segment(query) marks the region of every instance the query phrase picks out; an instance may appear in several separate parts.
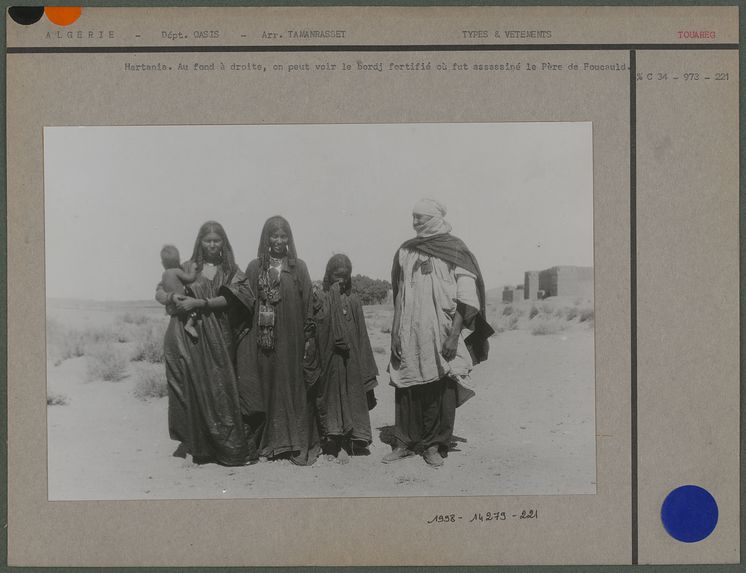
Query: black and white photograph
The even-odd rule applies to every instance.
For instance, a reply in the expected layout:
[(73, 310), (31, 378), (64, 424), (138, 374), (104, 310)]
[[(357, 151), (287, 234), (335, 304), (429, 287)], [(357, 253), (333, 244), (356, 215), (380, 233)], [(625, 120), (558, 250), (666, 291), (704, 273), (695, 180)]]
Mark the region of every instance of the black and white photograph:
[(593, 130), (590, 122), (133, 126), (61, 126), (44, 128), (45, 287), (46, 291), (48, 500), (107, 500), (548, 495), (596, 494), (596, 436), (594, 354)]

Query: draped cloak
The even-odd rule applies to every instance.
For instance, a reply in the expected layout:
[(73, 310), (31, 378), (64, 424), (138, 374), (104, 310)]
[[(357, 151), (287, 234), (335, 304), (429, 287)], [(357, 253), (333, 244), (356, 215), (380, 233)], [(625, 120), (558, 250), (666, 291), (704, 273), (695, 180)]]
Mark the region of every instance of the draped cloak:
[(457, 308), (464, 320), (464, 326), (473, 332), (465, 340), (466, 345), (474, 364), (487, 360), (489, 351), (488, 339), (495, 332), (487, 322), (486, 317), (485, 284), (476, 258), (463, 241), (448, 233), (426, 237), (416, 237), (404, 242), (395, 255), (392, 267), (392, 285), (394, 301), (396, 299), (402, 270), (399, 258), (399, 250), (404, 249), (414, 250), (429, 256), (435, 257), (471, 273), (476, 277), (476, 287), (480, 307), (476, 309), (462, 303), (457, 303)]

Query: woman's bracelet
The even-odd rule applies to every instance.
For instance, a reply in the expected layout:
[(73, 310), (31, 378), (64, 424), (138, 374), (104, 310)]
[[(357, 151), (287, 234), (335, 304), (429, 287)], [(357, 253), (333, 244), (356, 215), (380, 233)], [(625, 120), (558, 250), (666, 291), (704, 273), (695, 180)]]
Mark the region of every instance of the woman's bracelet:
[(209, 310), (210, 306), (209, 301), (207, 298), (203, 298), (202, 300), (204, 303), (204, 309)]

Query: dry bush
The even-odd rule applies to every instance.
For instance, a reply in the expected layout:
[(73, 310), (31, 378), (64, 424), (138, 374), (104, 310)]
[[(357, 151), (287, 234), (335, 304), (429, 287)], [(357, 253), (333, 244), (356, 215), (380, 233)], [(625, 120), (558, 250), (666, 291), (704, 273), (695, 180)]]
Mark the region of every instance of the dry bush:
[(594, 308), (584, 308), (579, 311), (579, 322), (594, 322)]
[(69, 328), (50, 318), (47, 322), (47, 345), (49, 355), (55, 358), (55, 365), (58, 365), (65, 360), (86, 355), (91, 347), (103, 344), (110, 344), (118, 341), (119, 337), (114, 328), (92, 327), (81, 329)]
[(529, 313), (529, 319), (533, 319), (535, 317), (539, 314), (539, 309), (534, 305), (532, 305), (530, 310)]
[(81, 334), (85, 342), (86, 346), (95, 346), (101, 344), (109, 344), (117, 341), (118, 335), (115, 329), (111, 327), (90, 327), (83, 330)]
[(502, 333), (506, 331), (513, 331), (519, 328), (519, 313), (514, 313), (515, 314), (497, 316), (497, 319), (489, 322), (490, 325), (496, 333)]
[(146, 314), (129, 311), (119, 317), (120, 322), (127, 324), (140, 325), (146, 324), (149, 320), (149, 318)]
[(125, 378), (128, 364), (128, 360), (125, 354), (113, 344), (99, 343), (98, 345), (92, 346), (86, 348), (86, 355), (88, 359), (87, 368), (88, 380), (120, 381)]
[(153, 322), (153, 318), (144, 313), (130, 311), (118, 316), (116, 320), (116, 329), (119, 342), (129, 342), (137, 340), (141, 337), (143, 331), (150, 328), (150, 326)]
[(503, 308), (502, 315), (504, 316), (508, 316), (513, 314), (514, 310), (513, 306), (509, 304)]
[(545, 335), (556, 334), (562, 331), (566, 328), (566, 324), (556, 319), (541, 318), (532, 323), (531, 329), (531, 335)]
[(47, 398), (47, 405), (50, 406), (64, 405), (68, 405), (70, 400), (66, 395), (59, 393), (48, 393)]
[(566, 318), (569, 322), (570, 321), (574, 319), (578, 316), (579, 312), (578, 308), (576, 307), (572, 307), (567, 310)]
[(137, 342), (133, 358), (133, 360), (154, 363), (161, 363), (164, 361), (163, 346), (166, 325), (159, 323), (150, 323), (139, 329), (138, 334), (136, 338)]
[(152, 398), (161, 398), (168, 395), (168, 386), (163, 365), (146, 363), (138, 365), (136, 372), (137, 382), (133, 392), (136, 397), (141, 400), (146, 400)]

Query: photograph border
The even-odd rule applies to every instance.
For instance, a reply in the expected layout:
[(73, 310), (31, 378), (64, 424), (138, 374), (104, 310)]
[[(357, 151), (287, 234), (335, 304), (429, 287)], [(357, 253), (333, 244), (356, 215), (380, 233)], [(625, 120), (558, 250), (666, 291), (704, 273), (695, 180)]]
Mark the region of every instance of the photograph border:
[[(464, 412), (459, 406), (456, 416), (458, 422), (447, 467), (469, 468), (467, 459), (491, 464), (500, 458), (502, 452), (490, 445), (492, 438), (511, 446), (521, 442), (539, 445), (540, 441), (526, 432), (503, 434), (511, 431), (506, 427), (492, 435), (481, 435), (475, 439), (470, 425), (493, 416), (493, 410), (479, 410), (481, 403), (495, 409), (505, 408), (504, 392), (524, 390), (538, 377), (546, 378), (544, 387), (553, 393), (576, 397), (570, 402), (551, 406), (552, 413), (547, 412), (547, 404), (536, 400), (537, 394), (519, 394), (521, 402), (530, 402), (520, 427), (524, 431), (523, 422), (540, 418), (553, 429), (554, 437), (545, 441), (536, 461), (545, 461), (545, 466), (534, 465), (532, 470), (521, 475), (531, 486), (524, 490), (516, 476), (522, 463), (537, 456), (510, 455), (514, 461), (522, 460), (512, 469), (500, 469), (501, 479), (487, 478), (492, 472), (478, 472), (480, 486), (453, 483), (447, 490), (443, 488), (442, 469), (431, 479), (413, 467), (427, 467), (420, 463), (402, 467), (377, 463), (390, 446), (388, 433), (393, 427), (393, 389), (387, 374), (389, 335), (383, 340), (377, 336), (380, 319), (376, 316), (368, 317), (368, 312), (378, 312), (363, 305), (372, 346), (378, 359), (377, 407), (369, 413), (374, 436), (370, 452), (346, 468), (349, 472), (332, 476), (322, 454), (313, 466), (324, 479), (332, 479), (337, 485), (344, 474), (350, 485), (362, 477), (355, 473), (363, 467), (372, 480), (349, 488), (352, 492), (330, 493), (328, 489), (309, 485), (307, 492), (293, 487), (303, 473), (288, 475), (286, 468), (262, 464), (255, 469), (252, 488), (247, 490), (230, 481), (222, 486), (237, 492), (226, 496), (205, 494), (206, 476), (202, 476), (200, 485), (203, 495), (191, 496), (177, 493), (152, 495), (152, 490), (163, 492), (164, 484), (157, 478), (163, 469), (151, 468), (155, 481), (139, 484), (139, 497), (132, 485), (115, 490), (100, 485), (92, 487), (98, 494), (89, 495), (90, 482), (79, 471), (93, 461), (87, 453), (104, 450), (104, 443), (89, 448), (75, 456), (70, 456), (66, 446), (85, 443), (86, 438), (62, 440), (54, 434), (88, 426), (85, 418), (66, 419), (62, 424), (57, 416), (63, 408), (47, 408), (47, 502), (102, 501), (106, 502), (183, 500), (206, 501), (218, 499), (251, 500), (278, 500), (417, 499), (455, 498), (461, 500), (485, 497), (535, 497), (539, 499), (597, 495), (599, 428), (597, 401), (597, 342), (594, 321), (578, 322), (563, 314), (561, 343), (557, 341), (558, 336), (533, 336), (538, 325), (526, 319), (529, 307), (540, 312), (538, 319), (548, 318), (547, 312), (571, 311), (596, 310), (596, 258), (594, 204), (593, 121), (575, 121), (413, 122), (393, 122), (284, 124), (146, 125), (59, 125), (44, 127), (45, 179), (44, 183), (46, 279), (47, 296), (45, 313), (48, 329), (47, 343), (46, 386), (48, 395), (62, 398), (82, 407), (75, 392), (56, 385), (61, 376), (65, 381), (72, 376), (62, 374), (57, 369), (71, 354), (55, 355), (58, 339), (57, 332), (80, 334), (79, 328), (109, 328), (109, 318), (122, 321), (130, 313), (145, 313), (150, 320), (145, 325), (151, 329), (157, 316), (167, 322), (162, 306), (152, 299), (152, 279), (162, 271), (155, 255), (150, 262), (152, 268), (138, 286), (149, 286), (128, 299), (121, 289), (112, 300), (97, 300), (97, 293), (112, 293), (113, 283), (99, 284), (87, 293), (80, 291), (95, 281), (91, 276), (83, 277), (83, 268), (76, 263), (64, 263), (63, 270), (58, 268), (61, 261), (70, 261), (84, 239), (68, 231), (78, 219), (97, 218), (100, 231), (86, 227), (84, 232), (100, 235), (110, 232), (113, 243), (96, 256), (94, 246), (87, 253), (88, 259), (101, 260), (121, 244), (129, 229), (114, 230), (127, 207), (121, 202), (117, 211), (110, 211), (108, 200), (101, 194), (86, 195), (85, 200), (68, 194), (85, 189), (109, 189), (107, 196), (116, 200), (126, 196), (126, 203), (140, 207), (151, 197), (151, 190), (140, 196), (130, 189), (149, 189), (149, 179), (115, 171), (110, 162), (116, 157), (126, 158), (121, 165), (151, 157), (153, 150), (142, 152), (152, 139), (163, 138), (179, 129), (179, 151), (153, 155), (159, 173), (166, 161), (172, 173), (181, 173), (180, 180), (163, 183), (158, 193), (168, 197), (185, 197), (208, 184), (206, 180), (194, 186), (192, 179), (181, 172), (195, 161), (193, 157), (184, 158), (198, 142), (209, 151), (202, 151), (199, 156), (225, 158), (230, 149), (242, 149), (238, 157), (233, 157), (232, 164), (244, 157), (252, 157), (247, 163), (261, 165), (271, 163), (271, 158), (257, 159), (258, 150), (251, 141), (264, 141), (258, 147), (277, 150), (272, 156), (282, 157), (301, 154), (312, 139), (313, 159), (299, 168), (304, 172), (312, 165), (328, 163), (320, 170), (325, 173), (335, 173), (346, 164), (354, 164), (355, 157), (365, 157), (364, 164), (381, 167), (373, 170), (399, 172), (403, 166), (426, 159), (436, 164), (457, 156), (456, 169), (472, 155), (489, 149), (488, 158), (496, 154), (493, 146), (504, 146), (511, 159), (497, 158), (491, 165), (482, 160), (483, 170), (475, 165), (450, 184), (442, 185), (434, 195), (450, 209), (445, 218), (453, 225), (455, 234), (469, 245), (480, 264), (486, 290), (487, 319), (497, 332), (490, 343), (490, 359), (474, 365), (468, 387), (477, 392), (478, 400), (470, 401)], [(324, 207), (324, 214), (312, 213), (313, 208), (293, 208), (293, 198), (283, 199), (286, 190), (292, 197), (297, 191), (291, 185), (277, 185), (273, 169), (257, 167), (253, 180), (258, 188), (276, 188), (273, 194), (281, 200), (272, 207), (261, 205), (267, 216), (278, 211), (292, 222), (294, 237), (303, 247), (298, 253), (308, 267), (312, 282), (320, 284), (326, 259), (343, 243), (335, 241), (321, 246), (307, 240), (314, 229), (302, 224), (301, 219), (320, 221), (324, 217), (349, 217), (349, 222), (339, 224), (359, 233), (342, 252), (352, 258), (355, 275), (361, 274), (378, 279), (390, 280), (391, 255), (400, 243), (412, 234), (408, 200), (414, 202), (421, 194), (411, 189), (427, 189), (438, 184), (432, 177), (411, 172), (417, 185), (401, 185), (402, 180), (376, 180), (375, 188), (365, 188), (373, 180), (371, 174), (354, 169), (334, 177), (320, 188), (332, 189), (338, 176), (348, 187), (356, 190), (353, 195), (328, 197), (319, 189), (314, 200)], [(524, 277), (530, 273), (546, 273), (555, 268), (591, 270), (581, 292), (562, 294), (559, 299), (521, 298), (517, 316), (525, 316), (515, 330), (531, 334), (516, 347), (514, 342), (506, 341), (513, 350), (505, 355), (499, 337), (503, 330), (513, 330), (501, 322), (502, 310), (510, 310), (511, 304), (502, 299), (502, 288), (524, 288)], [(572, 357), (573, 372), (566, 371), (555, 361), (545, 361), (546, 373), (526, 376), (521, 362), (508, 370), (516, 373), (514, 383), (499, 374), (516, 349), (538, 348), (531, 353), (539, 357), (538, 346), (551, 350), (550, 339), (563, 346), (562, 358)], [(225, 220), (222, 215), (215, 215), (229, 233), (234, 253), (249, 244), (249, 263), (255, 251), (255, 229), (262, 228), (260, 219), (247, 223), (253, 213), (248, 209), (238, 222)], [(367, 256), (354, 252), (361, 247), (361, 237), (370, 237), (381, 229), (381, 213), (372, 214), (370, 210), (381, 204), (398, 205), (396, 220), (378, 242), (387, 242), (386, 248)], [(157, 222), (142, 220), (152, 240), (140, 243), (133, 252), (138, 253), (124, 267), (131, 268), (142, 264), (141, 254), (159, 246), (164, 233), (169, 234), (175, 228), (156, 217)], [(532, 149), (543, 147), (530, 162), (539, 161), (545, 174), (526, 178), (527, 165), (518, 163), (520, 158), (531, 157)], [(120, 380), (137, 380), (138, 364), (163, 368), (163, 363), (148, 359), (130, 357), (129, 364), (136, 368)], [(268, 492), (257, 485), (264, 477), (283, 476), (285, 487), (277, 486), (279, 491)], [(49, 297), (49, 287), (61, 276), (72, 277), (65, 293)], [(576, 327), (583, 327), (582, 335), (591, 334), (586, 341), (569, 351), (565, 334), (575, 341)], [(163, 433), (162, 422), (155, 430), (150, 426), (147, 435), (158, 436), (157, 440), (166, 442), (173, 448), (178, 444)], [(402, 488), (399, 481), (384, 486), (383, 482), (390, 479), (399, 474), (398, 480), (432, 482), (428, 485)], [(502, 244), (504, 264), (497, 264), (487, 256), (495, 252), (487, 244)], [(251, 175), (244, 173), (227, 177), (221, 183), (231, 189)], [(447, 142), (445, 153), (436, 146), (431, 150), (439, 159), (427, 155), (427, 146), (430, 140)], [(376, 272), (362, 268), (361, 261), (374, 259), (385, 267)], [(103, 463), (99, 466), (114, 471), (122, 462), (126, 465), (135, 461), (112, 458), (110, 464)], [(88, 311), (107, 315), (106, 323), (88, 323)], [(118, 323), (127, 342), (138, 341), (137, 336), (126, 328), (131, 325)], [(94, 183), (84, 165), (107, 165), (106, 170), (97, 171)], [(571, 389), (555, 383), (568, 375), (579, 385)], [(490, 209), (498, 209), (510, 204), (509, 215), (492, 214)], [(566, 448), (562, 464), (554, 460), (554, 452)], [(302, 148), (292, 148), (292, 141), (303, 135)], [(186, 236), (180, 228), (181, 239), (192, 239), (190, 226)], [(163, 210), (151, 204), (150, 217)], [(357, 197), (366, 195), (370, 198), (364, 207)], [(83, 327), (69, 312), (86, 319)], [(475, 208), (481, 208), (481, 220), (471, 214)], [(237, 257), (240, 269), (246, 268), (246, 261)], [(165, 412), (158, 416), (148, 415), (149, 420), (161, 420)], [(219, 200), (219, 190), (216, 194), (217, 205), (226, 205), (227, 201)], [(154, 165), (143, 166), (138, 174), (147, 172)], [(243, 230), (242, 239), (236, 240), (236, 229)], [(528, 206), (520, 209), (514, 201), (522, 201)], [(482, 229), (481, 233), (469, 229), (473, 224)], [(564, 475), (569, 469), (574, 471), (572, 479)], [(125, 141), (132, 154), (121, 149)], [(424, 150), (405, 155), (410, 148)], [(155, 228), (157, 224), (159, 238), (152, 238)], [(537, 452), (529, 445), (524, 448), (526, 452)], [(385, 147), (389, 144), (398, 151), (393, 153)], [(499, 189), (493, 186), (497, 180), (503, 182)], [(469, 189), (469, 197), (463, 199), (464, 189)], [(393, 234), (403, 232), (402, 238), (392, 238)], [(448, 176), (442, 173), (434, 177), (438, 180)], [(185, 262), (191, 251), (183, 250)], [(535, 194), (540, 194), (541, 200), (530, 199)], [(66, 254), (60, 255), (59, 248), (66, 248)], [(403, 194), (413, 195), (407, 200), (401, 198)], [(353, 156), (343, 155), (354, 148)], [(170, 475), (172, 485), (178, 476)], [(576, 369), (583, 364), (582, 375)], [(164, 408), (166, 400), (157, 400)], [(94, 204), (97, 208), (84, 214)], [(155, 149), (163, 149), (163, 145), (155, 145)], [(557, 326), (552, 318), (549, 326)], [(108, 239), (101, 238), (101, 247)], [(320, 252), (329, 252), (320, 259)], [(558, 168), (563, 174), (554, 175)], [(92, 427), (85, 435), (92, 435)], [(309, 173), (312, 181), (316, 174)], [(99, 483), (108, 484), (107, 478)], [(555, 334), (543, 331), (538, 334)], [(509, 426), (518, 429), (517, 423)], [(572, 242), (573, 249), (566, 248)], [(126, 179), (133, 176), (137, 181)], [(180, 476), (185, 474), (182, 466)], [(77, 180), (85, 172), (85, 177)]]

